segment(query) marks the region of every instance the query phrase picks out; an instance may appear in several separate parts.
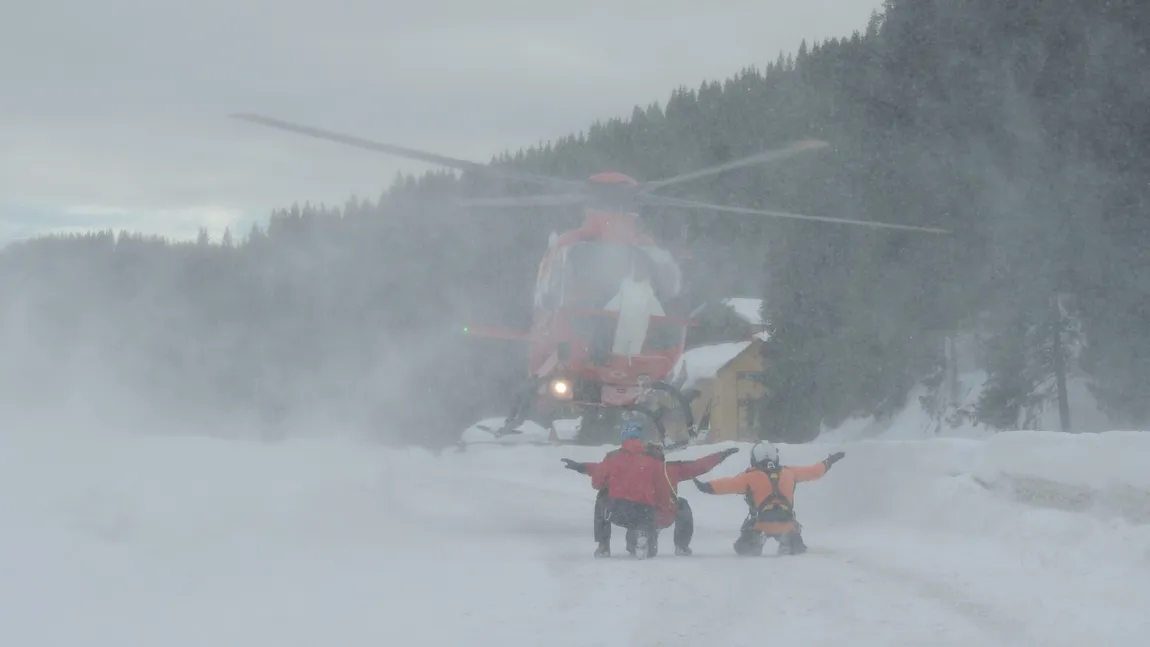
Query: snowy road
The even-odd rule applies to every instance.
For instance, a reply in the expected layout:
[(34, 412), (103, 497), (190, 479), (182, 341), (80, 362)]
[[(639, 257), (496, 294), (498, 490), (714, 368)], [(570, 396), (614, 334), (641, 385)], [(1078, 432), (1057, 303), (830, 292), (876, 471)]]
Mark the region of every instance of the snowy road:
[[(681, 490), (696, 510), (695, 556), (680, 559), (665, 549), (654, 561), (628, 560), (617, 531), (613, 560), (593, 560), (590, 515), (594, 494), (584, 476), (562, 469), (558, 458), (597, 459), (604, 448), (493, 448), (443, 456), (334, 443), (249, 444), (208, 439), (54, 438), (0, 435), (0, 643), (7, 645), (178, 646), (541, 645), (760, 645), (776, 642), (814, 646), (1142, 644), (1150, 621), (1150, 527), (1141, 515), (1150, 488), (1140, 467), (1150, 455), (1150, 433), (1085, 438), (1004, 436), (998, 441), (856, 442), (824, 480), (800, 486), (798, 504), (812, 551), (800, 557), (736, 558), (730, 548), (744, 511), (739, 497), (707, 497), (688, 483)], [(1008, 475), (1060, 483), (1063, 494), (1020, 504), (1019, 493), (993, 487)], [(814, 462), (839, 446), (784, 447), (787, 462)], [(746, 466), (745, 449), (706, 477), (735, 473)], [(1081, 492), (1093, 492), (1093, 508), (1083, 508)]]

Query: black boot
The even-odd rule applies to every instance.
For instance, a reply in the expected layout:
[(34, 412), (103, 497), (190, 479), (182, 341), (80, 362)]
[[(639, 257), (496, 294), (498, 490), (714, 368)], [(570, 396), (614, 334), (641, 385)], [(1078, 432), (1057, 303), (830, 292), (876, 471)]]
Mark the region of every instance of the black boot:
[(735, 542), (733, 546), (736, 553), (741, 556), (761, 556), (763, 551), (764, 545), (767, 537), (762, 533), (753, 529), (744, 528)]
[(807, 549), (800, 532), (796, 530), (786, 534), (778, 538), (779, 543), (778, 554), (783, 555), (796, 555), (804, 553)]
[(675, 554), (679, 556), (688, 556), (692, 554), (689, 544), (693, 536), (693, 513), (686, 499), (679, 497), (674, 532)]

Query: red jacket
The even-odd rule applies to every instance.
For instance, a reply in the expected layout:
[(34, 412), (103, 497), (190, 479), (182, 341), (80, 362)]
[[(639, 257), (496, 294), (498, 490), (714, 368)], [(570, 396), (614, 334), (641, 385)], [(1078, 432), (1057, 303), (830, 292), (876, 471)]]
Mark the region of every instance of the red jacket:
[(593, 489), (607, 488), (609, 498), (621, 499), (654, 506), (658, 509), (672, 499), (672, 493), (664, 470), (662, 456), (651, 451), (639, 439), (629, 439), (624, 441), (621, 447), (608, 453), (599, 464), (589, 464), (587, 472), (591, 477)]
[[(724, 450), (691, 461), (668, 461), (660, 468), (664, 481), (668, 487), (668, 496), (661, 499), (656, 507), (656, 523), (659, 528), (667, 528), (673, 524), (678, 513), (677, 496), (677, 487), (679, 483), (693, 479), (710, 471), (724, 460), (730, 454)], [(610, 454), (601, 463), (585, 463), (581, 464), (587, 474), (591, 475), (593, 488), (600, 489), (605, 481), (605, 465)], [(662, 452), (657, 446), (652, 449), (659, 459), (663, 460)], [(613, 496), (609, 491), (608, 496)]]

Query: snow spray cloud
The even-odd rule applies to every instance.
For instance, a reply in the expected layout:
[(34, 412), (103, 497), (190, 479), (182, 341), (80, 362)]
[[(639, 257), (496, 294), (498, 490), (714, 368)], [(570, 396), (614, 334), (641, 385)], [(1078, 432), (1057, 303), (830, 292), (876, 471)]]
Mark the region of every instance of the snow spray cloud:
[(455, 306), (457, 290), (429, 292), (435, 271), (447, 276), (466, 274), (468, 266), (418, 251), (423, 240), (408, 228), (414, 220), (392, 212), (390, 221), (362, 203), (343, 211), (303, 208), (280, 213), (245, 237), (182, 243), (111, 233), (32, 239), (0, 250), (0, 385), (5, 403), (0, 425), (254, 437), (348, 433), (385, 441), (440, 442), (465, 428), (452, 404), (469, 400), (466, 384), (479, 379), (460, 353), (456, 322), (467, 320)]
[[(1145, 234), (1132, 225), (1132, 205), (1146, 200), (1145, 162), (1129, 155), (1130, 130), (1145, 122), (1145, 102), (1150, 99), (1150, 78), (1134, 62), (1147, 59), (1136, 32), (1103, 10), (1054, 12), (1021, 30), (1005, 6), (980, 14), (961, 2), (938, 12), (929, 28), (971, 35), (923, 45), (934, 50), (918, 62), (933, 66), (931, 83), (914, 98), (919, 104), (916, 141), (904, 152), (913, 160), (906, 183), (916, 192), (933, 194), (940, 211), (955, 209), (958, 253), (939, 256), (933, 270), (952, 277), (948, 301), (952, 310), (951, 329), (976, 329), (987, 338), (980, 367), (991, 375), (981, 411), (1003, 427), (1058, 428), (1057, 404), (1052, 401), (1051, 325), (1057, 321), (1065, 345), (1080, 331), (1082, 344), (1066, 357), (1068, 375), (1114, 416), (1110, 423), (1070, 424), (1077, 431), (1102, 430), (1109, 424), (1144, 424), (1150, 420), (1150, 408), (1134, 386), (1150, 376), (1150, 364), (1136, 359), (1150, 349), (1150, 339), (1134, 321), (1146, 297), (1146, 265), (1136, 241)], [(887, 16), (888, 21), (923, 19), (904, 9)], [(1084, 409), (1094, 409), (1097, 403), (1083, 401)]]

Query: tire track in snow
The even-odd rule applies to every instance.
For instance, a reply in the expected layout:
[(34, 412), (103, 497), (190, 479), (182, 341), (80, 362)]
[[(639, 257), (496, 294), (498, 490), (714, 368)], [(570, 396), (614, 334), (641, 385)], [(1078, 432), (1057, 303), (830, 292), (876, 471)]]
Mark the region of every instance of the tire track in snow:
[(559, 561), (552, 566), (561, 593), (552, 608), (557, 629), (577, 634), (590, 619), (613, 632), (603, 643), (634, 646), (691, 645), (713, 643), (729, 645), (761, 645), (765, 631), (783, 642), (801, 642), (807, 645), (839, 645), (848, 635), (863, 641), (875, 633), (886, 636), (883, 645), (970, 645), (1024, 647), (1026, 636), (991, 607), (974, 602), (946, 586), (815, 546), (804, 556), (787, 557), (770, 554), (752, 558), (717, 553), (721, 546), (729, 550), (728, 541), (700, 541), (695, 555), (688, 558), (669, 557), (652, 562), (620, 557), (599, 561), (588, 555)]
[(1019, 621), (1003, 615), (994, 605), (981, 602), (965, 594), (955, 587), (938, 580), (921, 576), (917, 574), (869, 559), (857, 554), (833, 549), (824, 549), (815, 554), (832, 558), (837, 562), (872, 576), (901, 584), (918, 592), (921, 596), (930, 598), (980, 628), (995, 635), (1007, 644), (1020, 646), (1033, 644), (1031, 638)]

